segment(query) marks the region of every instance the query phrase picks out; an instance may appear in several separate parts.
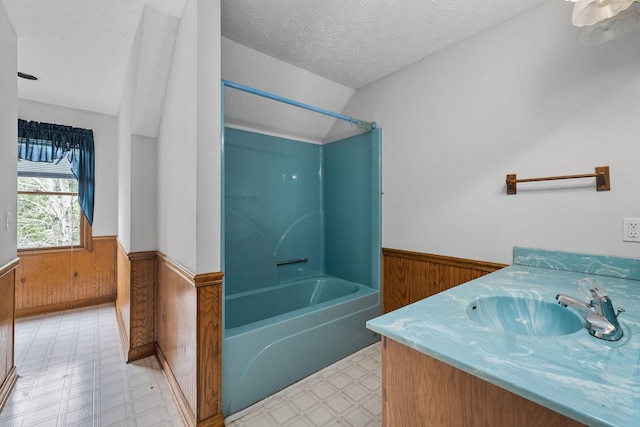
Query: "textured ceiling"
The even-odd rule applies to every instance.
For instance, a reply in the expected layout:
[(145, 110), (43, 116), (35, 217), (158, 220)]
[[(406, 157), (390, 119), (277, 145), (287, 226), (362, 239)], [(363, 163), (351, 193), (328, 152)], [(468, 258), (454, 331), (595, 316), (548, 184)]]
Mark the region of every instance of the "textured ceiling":
[[(222, 0), (222, 35), (235, 42), (331, 81), (338, 84), (335, 108), (344, 105), (344, 88), (356, 89), (361, 87), (544, 2), (560, 0), (327, 0)], [(141, 47), (138, 66), (139, 76), (135, 97), (133, 132), (148, 136), (157, 135), (178, 19), (187, 0), (0, 0), (18, 36), (18, 66), (20, 71), (36, 75), (40, 78), (37, 82), (18, 79), (18, 98), (113, 115), (118, 113), (134, 41), (143, 16)], [(250, 65), (250, 69), (264, 72), (262, 60)], [(252, 99), (233, 106), (242, 112)], [(222, 64), (233, 61), (223, 50)], [(316, 99), (311, 95), (306, 102), (316, 106)], [(299, 87), (302, 98), (309, 94), (304, 88)], [(295, 99), (299, 93), (292, 91), (287, 96)], [(287, 76), (277, 75), (276, 80), (287, 80)], [(318, 90), (318, 103), (324, 102)], [(269, 69), (281, 67), (272, 63)], [(310, 139), (322, 139), (320, 134)], [(319, 123), (318, 130), (327, 126)]]
[(229, 39), (351, 88), (356, 89), (401, 69), (460, 41), (549, 0), (349, 0), (280, 0), (276, 1), (250, 0), (222, 0), (222, 34)]

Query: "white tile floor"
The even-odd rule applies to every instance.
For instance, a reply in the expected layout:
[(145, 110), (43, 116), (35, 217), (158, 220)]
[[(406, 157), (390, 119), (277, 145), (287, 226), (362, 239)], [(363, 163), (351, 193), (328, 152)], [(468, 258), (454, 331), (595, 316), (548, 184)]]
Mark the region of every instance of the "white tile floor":
[(380, 344), (377, 343), (355, 353), (248, 408), (229, 417), (224, 421), (227, 427), (321, 427), (337, 426), (354, 427), (376, 427), (381, 425), (381, 389)]
[(113, 303), (94, 307), (71, 310), (59, 313), (21, 319), (16, 322), (15, 345), (15, 361), (19, 378), (0, 416), (0, 426), (30, 427), (41, 426), (183, 426), (182, 421), (172, 395), (156, 359), (152, 357), (128, 364), (124, 363)]
[[(0, 426), (24, 427), (39, 426), (183, 426), (170, 390), (154, 356), (128, 364), (124, 363), (113, 303), (23, 319), (16, 321), (15, 360), (19, 376), (17, 383), (0, 415)], [(366, 348), (246, 409), (227, 418), (225, 424), (232, 427), (337, 426), (370, 427), (379, 426), (381, 412), (380, 397), (381, 381), (379, 343)]]

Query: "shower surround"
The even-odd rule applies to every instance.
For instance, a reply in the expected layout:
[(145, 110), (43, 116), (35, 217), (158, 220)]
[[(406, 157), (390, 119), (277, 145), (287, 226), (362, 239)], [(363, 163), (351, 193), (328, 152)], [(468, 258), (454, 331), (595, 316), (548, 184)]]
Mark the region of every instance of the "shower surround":
[(224, 142), (224, 258), (225, 330), (223, 342), (223, 412), (228, 416), (379, 339), (367, 330), (364, 323), (380, 313), (380, 277), (381, 129), (324, 145), (318, 145), (230, 128), (226, 128)]

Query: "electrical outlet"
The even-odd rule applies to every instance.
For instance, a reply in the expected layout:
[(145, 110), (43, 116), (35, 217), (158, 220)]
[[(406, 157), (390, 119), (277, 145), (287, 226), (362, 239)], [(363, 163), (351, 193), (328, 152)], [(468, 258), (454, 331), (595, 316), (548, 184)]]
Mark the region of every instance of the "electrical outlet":
[(636, 242), (640, 242), (640, 218), (624, 218), (623, 223), (623, 241)]

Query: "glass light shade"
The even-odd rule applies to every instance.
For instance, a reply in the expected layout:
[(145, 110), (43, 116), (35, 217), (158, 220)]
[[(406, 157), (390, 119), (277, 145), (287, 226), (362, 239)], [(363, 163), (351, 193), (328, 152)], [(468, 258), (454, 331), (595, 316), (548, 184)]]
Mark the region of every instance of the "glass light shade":
[(627, 9), (632, 5), (635, 0), (576, 0), (573, 10), (572, 19), (573, 24), (578, 27), (582, 27), (596, 24), (610, 18)]
[(640, 27), (640, 4), (636, 4), (613, 17), (600, 22), (595, 25), (583, 27), (580, 32), (580, 40), (584, 45), (591, 46), (598, 45), (621, 37)]

